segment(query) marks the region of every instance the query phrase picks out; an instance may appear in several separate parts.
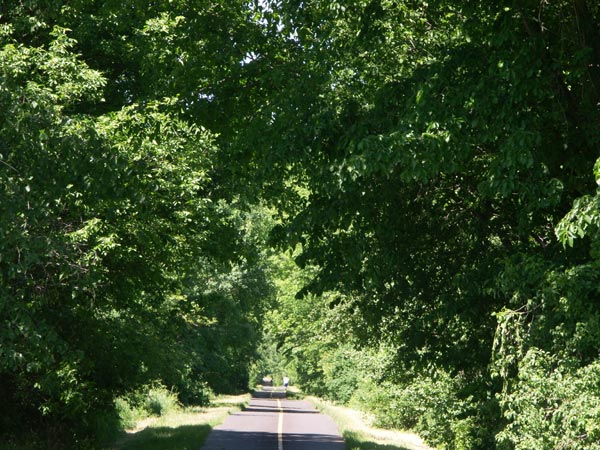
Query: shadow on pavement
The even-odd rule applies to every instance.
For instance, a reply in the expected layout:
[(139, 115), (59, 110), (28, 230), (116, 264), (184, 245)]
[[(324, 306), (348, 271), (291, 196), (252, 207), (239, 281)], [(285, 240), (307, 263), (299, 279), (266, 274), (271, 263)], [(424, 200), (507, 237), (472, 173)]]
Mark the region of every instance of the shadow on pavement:
[(125, 436), (121, 441), (117, 448), (125, 447), (129, 450), (162, 450), (166, 449), (173, 450), (198, 450), (198, 442), (203, 442), (212, 429), (209, 425), (184, 425), (176, 427), (149, 427), (135, 433)]
[(255, 398), (279, 398), (281, 399), (286, 398), (286, 392), (281, 390), (264, 390), (260, 391), (255, 391), (252, 393), (252, 397)]
[[(223, 430), (214, 430), (202, 450), (233, 449), (256, 450), (277, 449), (277, 433), (257, 432), (246, 432)], [(285, 434), (283, 438), (283, 447), (287, 450), (344, 450), (344, 444), (338, 436), (311, 434)]]
[(289, 408), (282, 407), (280, 411), (277, 407), (270, 408), (262, 406), (260, 407), (255, 407), (251, 406), (243, 409), (244, 412), (268, 412), (277, 413), (279, 412), (297, 414), (317, 414), (320, 412), (316, 410), (304, 410)]

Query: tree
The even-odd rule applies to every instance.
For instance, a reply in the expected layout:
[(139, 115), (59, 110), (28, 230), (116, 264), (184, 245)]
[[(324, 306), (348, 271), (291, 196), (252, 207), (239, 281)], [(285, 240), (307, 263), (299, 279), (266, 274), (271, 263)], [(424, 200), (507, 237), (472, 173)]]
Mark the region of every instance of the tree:
[[(105, 75), (91, 68), (77, 52), (93, 42), (77, 43), (66, 29), (51, 23), (64, 20), (50, 4), (24, 3), (10, 13), (10, 23), (2, 25), (0, 75), (0, 158), (1, 234), (0, 264), (2, 317), (0, 378), (9, 413), (3, 419), (2, 432), (12, 429), (11, 423), (29, 423), (33, 430), (52, 434), (52, 445), (65, 446), (76, 441), (89, 447), (114, 417), (113, 399), (159, 379), (178, 389), (186, 400), (205, 399), (208, 380), (214, 389), (228, 390), (241, 384), (239, 378), (225, 384), (223, 375), (236, 364), (240, 378), (253, 361), (255, 338), (270, 291), (257, 253), (260, 240), (249, 235), (248, 222), (215, 180), (217, 149), (214, 134), (185, 120), (177, 97), (151, 97), (121, 86), (120, 81), (109, 78), (118, 67), (101, 67), (106, 58), (96, 61)], [(85, 7), (74, 3), (64, 8), (73, 28), (82, 32), (76, 19), (87, 20)], [(217, 358), (217, 352), (230, 353), (215, 373), (208, 373), (209, 360)], [(209, 279), (216, 276), (227, 284), (215, 290)], [(142, 27), (160, 22), (151, 18), (138, 24)], [(186, 346), (191, 343), (202, 351), (190, 353)], [(97, 17), (100, 24), (113, 15)], [(27, 16), (31, 7), (40, 15)], [(207, 342), (216, 344), (212, 350), (206, 348)]]
[[(550, 6), (532, 2), (505, 2), (483, 5), (449, 1), (421, 3), (393, 1), (305, 2), (272, 2), (263, 19), (279, 29), (273, 53), (262, 55), (263, 61), (279, 60), (280, 73), (259, 80), (265, 82), (289, 75), (281, 84), (285, 93), (268, 98), (235, 144), (263, 163), (266, 192), (285, 212), (277, 236), (289, 245), (303, 243), (298, 262), (320, 268), (312, 284), (305, 291), (318, 294), (332, 290), (341, 292), (347, 310), (363, 319), (357, 335), (372, 346), (382, 339), (398, 349), (399, 361), (427, 373), (433, 367), (473, 381), (459, 394), (472, 399), (475, 410), (500, 412), (487, 401), (518, 376), (522, 352), (500, 354), (492, 350), (505, 338), (505, 349), (560, 348), (578, 340), (577, 323), (586, 323), (595, 307), (576, 307), (592, 294), (589, 290), (572, 291), (577, 279), (592, 287), (594, 280), (571, 267), (586, 259), (587, 244), (565, 254), (554, 235), (554, 228), (578, 196), (595, 189), (589, 174), (597, 156), (598, 133), (597, 80), (598, 62), (597, 7), (588, 2), (557, 2)], [(477, 444), (483, 449), (492, 446), (497, 417), (474, 414), (474, 418), (489, 434)], [(598, 341), (590, 337), (574, 366), (584, 365), (598, 357)], [(488, 364), (494, 353), (508, 368), (497, 378), (490, 377)], [(556, 309), (562, 294), (579, 313), (568, 316)], [(507, 331), (515, 327), (518, 320), (523, 339)], [(280, 183), (274, 182), (275, 173), (288, 175)], [(457, 435), (454, 431), (445, 439), (450, 446)], [(557, 362), (560, 367), (572, 366), (574, 360)], [(300, 195), (296, 183), (309, 195)], [(515, 319), (505, 326), (507, 316)]]

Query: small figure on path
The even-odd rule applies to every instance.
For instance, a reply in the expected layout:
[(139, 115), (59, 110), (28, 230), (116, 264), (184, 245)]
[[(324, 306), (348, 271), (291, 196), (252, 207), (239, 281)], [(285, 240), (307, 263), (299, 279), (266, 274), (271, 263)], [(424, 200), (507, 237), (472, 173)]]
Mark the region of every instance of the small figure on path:
[(283, 384), (284, 388), (288, 389), (289, 381), (290, 381), (288, 377), (286, 376), (284, 376), (283, 379)]

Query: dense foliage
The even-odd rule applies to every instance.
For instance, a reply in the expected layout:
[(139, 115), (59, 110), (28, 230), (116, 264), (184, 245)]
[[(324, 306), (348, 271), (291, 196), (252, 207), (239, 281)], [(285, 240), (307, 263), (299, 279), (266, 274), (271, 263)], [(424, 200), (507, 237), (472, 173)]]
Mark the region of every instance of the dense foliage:
[[(159, 35), (168, 29), (158, 25), (166, 11), (131, 10), (120, 3), (96, 5), (90, 3), (14, 2), (9, 11), (2, 10), (0, 44), (0, 330), (0, 390), (4, 405), (0, 428), (5, 443), (8, 433), (37, 435), (41, 448), (64, 448), (74, 443), (89, 449), (99, 438), (108, 437), (116, 419), (114, 400), (159, 382), (177, 391), (182, 402), (205, 403), (210, 392), (245, 389), (261, 327), (262, 313), (270, 300), (272, 290), (263, 261), (265, 233), (261, 212), (251, 212), (219, 183), (218, 150), (214, 133), (186, 118), (177, 95), (154, 90), (149, 81), (141, 79), (149, 70), (131, 71), (126, 65), (157, 57), (163, 46), (130, 49), (136, 56), (111, 47), (145, 33)], [(92, 8), (97, 14), (94, 26), (110, 28), (112, 34), (95, 34), (90, 24)], [(153, 61), (148, 66), (165, 75)], [(136, 84), (152, 90), (133, 90)]]
[[(0, 389), (12, 414), (2, 419), (2, 431), (26, 421), (50, 431), (74, 430), (78, 440), (111, 415), (114, 400), (154, 382), (177, 388), (184, 401), (204, 401), (208, 389), (222, 390), (245, 386), (249, 374), (292, 372), (292, 378), (322, 396), (372, 409), (382, 425), (416, 429), (431, 443), (445, 449), (591, 449), (600, 441), (598, 401), (600, 334), (599, 260), (600, 200), (595, 181), (600, 179), (600, 6), (589, 0), (465, 2), (456, 0), (232, 1), (202, 0), (56, 1), (14, 0), (0, 8), (0, 317)], [(264, 317), (266, 322), (261, 361), (254, 363)], [(271, 228), (271, 241), (282, 253), (274, 256), (264, 242)], [(265, 314), (276, 288), (278, 307)]]
[[(297, 367), (299, 380), (318, 392), (346, 401), (349, 395), (343, 388), (328, 389), (338, 381), (345, 389), (357, 386), (357, 395), (390, 425), (416, 428), (431, 442), (443, 448), (513, 448), (517, 449), (592, 448), (598, 443), (597, 374), (595, 367), (600, 349), (597, 256), (598, 207), (593, 167), (599, 155), (600, 11), (593, 1), (536, 2), (373, 1), (315, 2), (270, 2), (273, 12), (264, 15), (280, 27), (278, 53), (261, 54), (263, 61), (278, 61), (283, 73), (295, 74), (282, 82), (284, 93), (268, 99), (237, 145), (247, 144), (269, 162), (264, 171), (290, 174), (279, 186), (266, 176), (273, 201), (286, 207), (275, 236), (282, 245), (302, 245), (297, 263), (318, 268), (316, 276), (304, 288), (303, 306), (294, 307), (282, 300), (296, 326), (281, 328), (281, 344)], [(384, 372), (380, 361), (361, 369), (366, 356), (383, 348), (388, 353)], [(372, 378), (371, 389), (354, 382), (357, 377)], [(362, 351), (354, 359), (340, 342)], [(292, 181), (303, 189), (288, 189)]]

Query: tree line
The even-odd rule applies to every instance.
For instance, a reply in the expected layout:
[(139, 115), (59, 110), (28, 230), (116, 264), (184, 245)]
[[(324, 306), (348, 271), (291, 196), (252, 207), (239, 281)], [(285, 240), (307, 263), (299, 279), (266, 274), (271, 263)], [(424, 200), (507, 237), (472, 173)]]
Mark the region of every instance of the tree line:
[(184, 401), (202, 402), (208, 392), (244, 387), (251, 372), (286, 370), (309, 391), (372, 410), (382, 425), (416, 429), (431, 443), (444, 449), (590, 449), (599, 448), (600, 318), (598, 272), (600, 99), (600, 6), (587, 0), (470, 2), (448, 0), (250, 1), (20, 1), (0, 8), (0, 186), (1, 276), (0, 386), (11, 414), (2, 419), (3, 431), (25, 422), (81, 440), (110, 419), (115, 398), (158, 379), (177, 390)]

